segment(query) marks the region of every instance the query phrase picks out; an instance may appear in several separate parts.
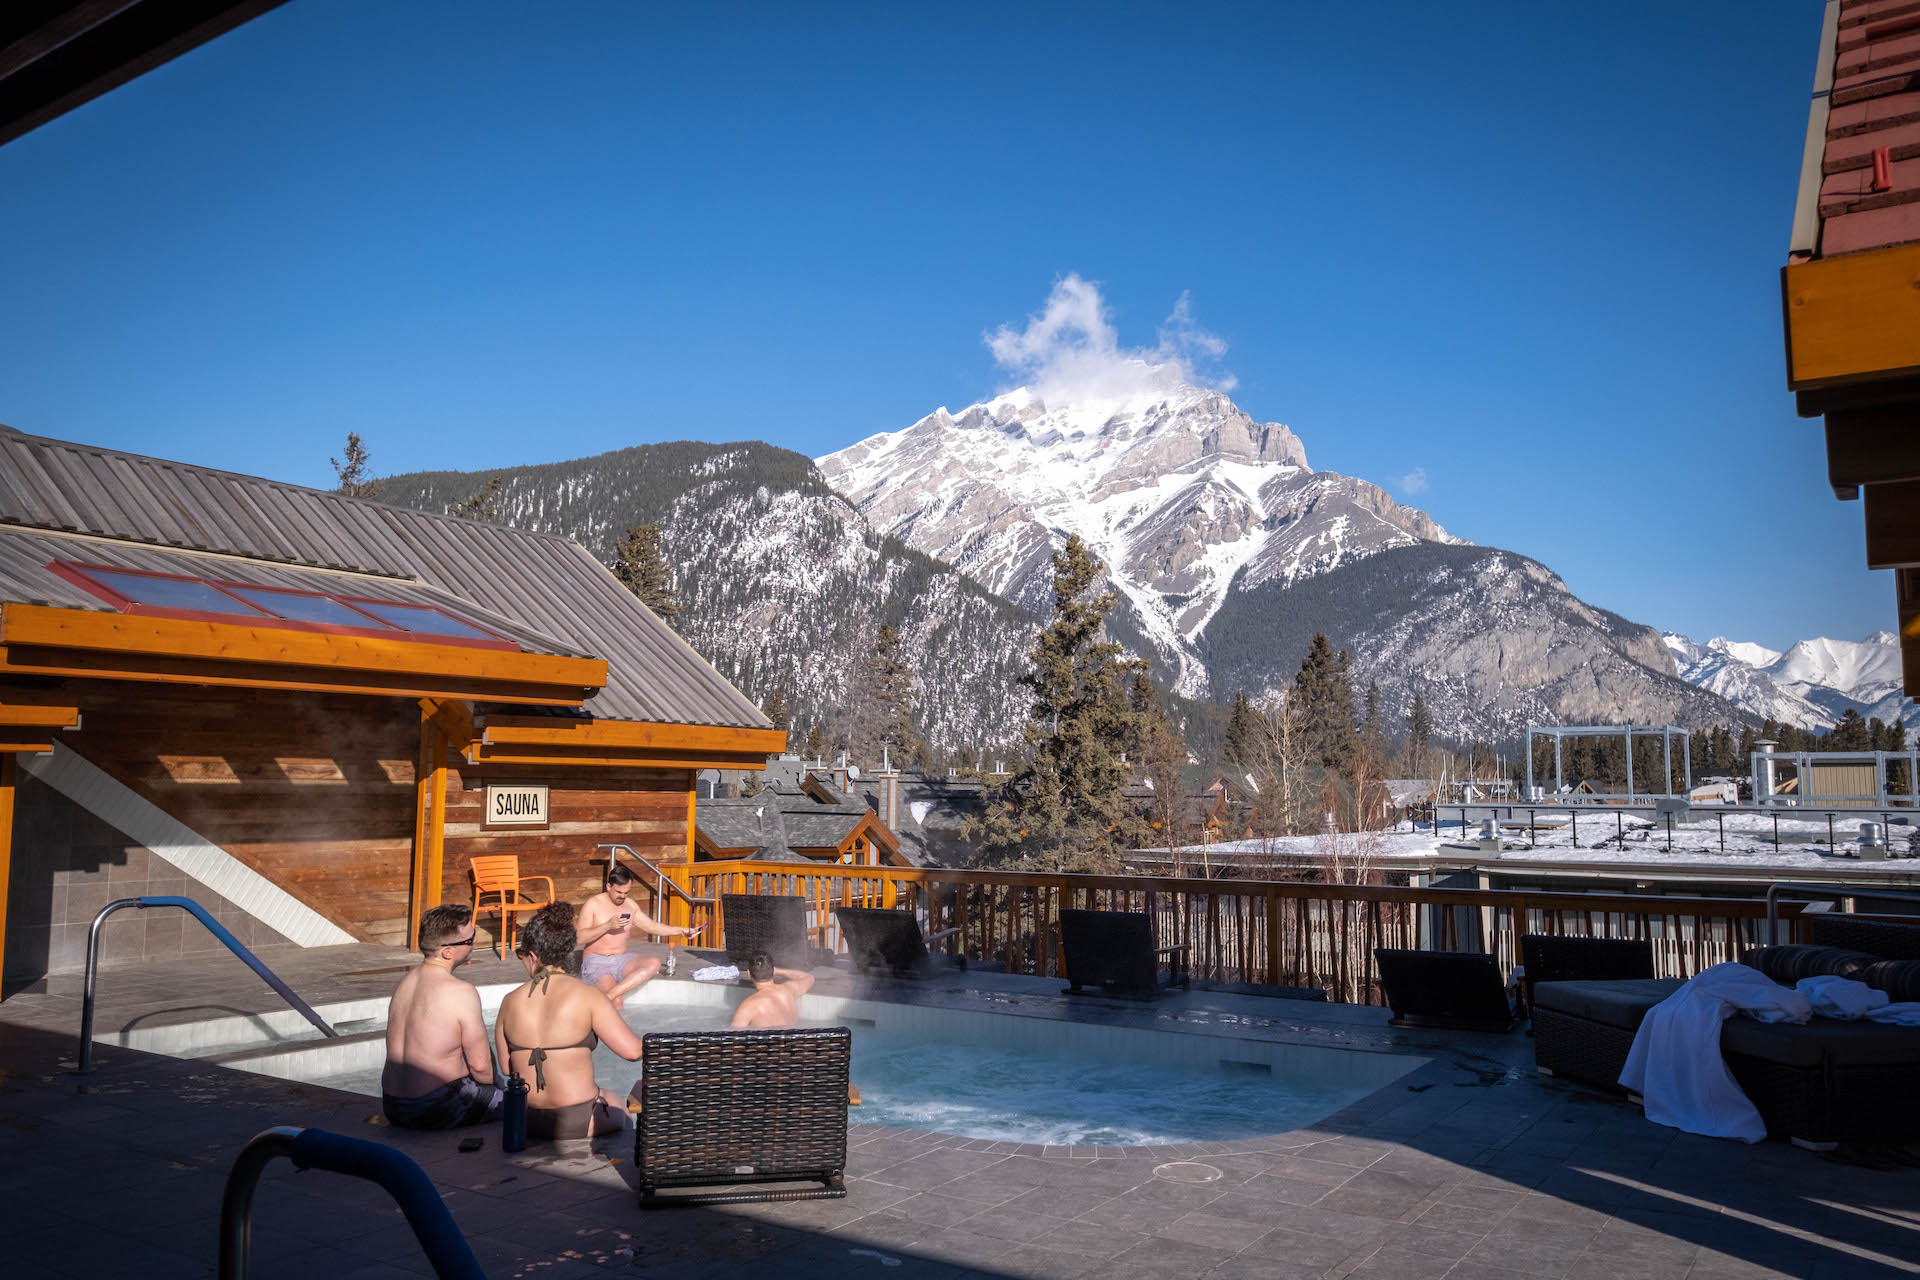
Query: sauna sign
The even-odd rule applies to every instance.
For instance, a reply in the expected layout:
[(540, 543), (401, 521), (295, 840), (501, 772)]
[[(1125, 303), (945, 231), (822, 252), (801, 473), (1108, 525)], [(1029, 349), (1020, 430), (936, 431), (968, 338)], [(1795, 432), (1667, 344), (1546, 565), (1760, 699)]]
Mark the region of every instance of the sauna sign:
[(485, 826), (547, 826), (549, 819), (549, 788), (544, 785), (504, 785), (488, 784), (485, 795)]

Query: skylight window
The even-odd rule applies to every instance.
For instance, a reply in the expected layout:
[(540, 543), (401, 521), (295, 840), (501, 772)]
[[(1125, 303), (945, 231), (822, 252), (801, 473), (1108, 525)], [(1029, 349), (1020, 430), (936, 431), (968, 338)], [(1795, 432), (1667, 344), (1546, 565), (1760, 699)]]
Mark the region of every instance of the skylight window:
[(506, 637), (435, 606), (185, 576), (54, 561), (47, 568), (125, 613), (394, 639), (428, 639), (437, 642), (517, 650), (521, 647)]

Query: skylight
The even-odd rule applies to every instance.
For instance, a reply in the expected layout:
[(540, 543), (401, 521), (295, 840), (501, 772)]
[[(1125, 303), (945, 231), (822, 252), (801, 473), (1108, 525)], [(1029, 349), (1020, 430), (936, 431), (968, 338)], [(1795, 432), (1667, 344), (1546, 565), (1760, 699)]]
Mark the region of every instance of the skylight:
[(502, 635), (439, 607), (360, 596), (265, 586), (214, 579), (55, 561), (46, 567), (124, 613), (174, 617), (396, 639), (431, 639), (436, 642), (519, 650), (520, 646)]

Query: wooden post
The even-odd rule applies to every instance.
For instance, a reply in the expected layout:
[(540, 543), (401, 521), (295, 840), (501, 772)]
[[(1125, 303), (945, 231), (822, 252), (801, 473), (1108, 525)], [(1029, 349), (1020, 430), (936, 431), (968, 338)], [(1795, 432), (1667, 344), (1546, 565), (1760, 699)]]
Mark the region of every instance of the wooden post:
[(0, 753), (0, 973), (4, 972), (6, 956), (6, 929), (15, 797), (16, 767), (16, 755), (10, 753)]
[(433, 718), (438, 707), (423, 702), (419, 749), (416, 764), (416, 819), (413, 846), (407, 939), (409, 947), (417, 947), (420, 919), (425, 910), (441, 903), (444, 872), (445, 791), (446, 781), (445, 746), (442, 732)]

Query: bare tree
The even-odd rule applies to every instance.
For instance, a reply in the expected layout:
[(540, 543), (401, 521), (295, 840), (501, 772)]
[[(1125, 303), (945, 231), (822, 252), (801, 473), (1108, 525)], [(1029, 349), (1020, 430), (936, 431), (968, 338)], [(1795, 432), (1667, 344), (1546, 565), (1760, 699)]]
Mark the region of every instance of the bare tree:
[(343, 459), (330, 458), (330, 463), (336, 472), (338, 482), (336, 492), (348, 497), (372, 498), (378, 495), (379, 483), (367, 478), (369, 454), (358, 433), (348, 432)]

